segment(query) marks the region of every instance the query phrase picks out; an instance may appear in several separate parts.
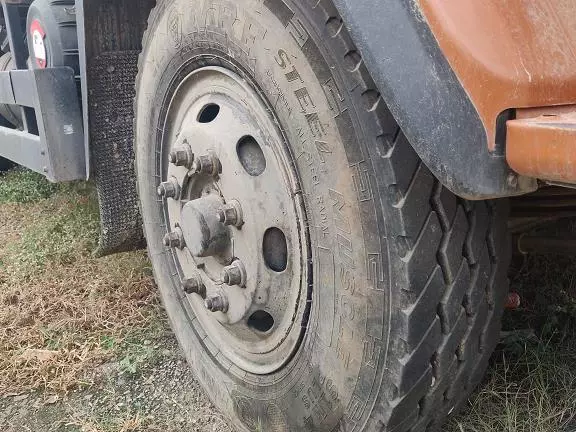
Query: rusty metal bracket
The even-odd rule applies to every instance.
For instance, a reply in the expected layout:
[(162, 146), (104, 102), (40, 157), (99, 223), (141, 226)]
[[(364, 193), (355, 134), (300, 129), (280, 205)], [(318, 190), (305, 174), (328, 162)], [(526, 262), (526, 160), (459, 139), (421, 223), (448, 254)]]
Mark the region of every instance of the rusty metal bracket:
[[(576, 184), (576, 106), (572, 106), (570, 110), (565, 107), (535, 110), (518, 110), (518, 119), (507, 121), (507, 160), (512, 169), (521, 175), (551, 182), (570, 184)], [(527, 117), (530, 113), (538, 115), (534, 117)]]

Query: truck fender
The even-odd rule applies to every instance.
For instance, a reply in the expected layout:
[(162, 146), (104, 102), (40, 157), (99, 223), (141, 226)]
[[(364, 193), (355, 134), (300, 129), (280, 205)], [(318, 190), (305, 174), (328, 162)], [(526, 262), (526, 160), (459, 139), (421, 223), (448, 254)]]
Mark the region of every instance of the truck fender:
[(508, 166), (503, 149), (490, 152), (486, 144), (487, 140), (486, 131), (476, 109), (441, 50), (416, 0), (392, 0), (383, 2), (371, 0), (334, 0), (336, 5), (384, 99), (410, 142), (423, 161), (438, 179), (455, 194), (468, 199), (485, 199), (523, 194), (536, 189), (536, 181), (522, 178), (519, 182)]

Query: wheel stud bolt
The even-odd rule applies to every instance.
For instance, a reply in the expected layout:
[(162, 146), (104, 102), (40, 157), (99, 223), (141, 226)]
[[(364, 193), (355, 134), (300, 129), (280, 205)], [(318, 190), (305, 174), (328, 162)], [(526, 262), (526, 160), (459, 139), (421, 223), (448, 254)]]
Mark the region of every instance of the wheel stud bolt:
[(236, 260), (231, 265), (224, 268), (222, 272), (221, 278), (223, 283), (230, 286), (234, 286), (237, 285), (243, 287), (246, 285), (246, 281), (247, 277), (245, 267), (240, 260)]
[(191, 278), (185, 279), (182, 283), (182, 287), (185, 293), (190, 295), (193, 294), (197, 294), (204, 298), (206, 295), (206, 288), (200, 276), (196, 275)]
[(177, 166), (181, 166), (185, 167), (189, 169), (192, 167), (195, 158), (192, 149), (188, 143), (184, 142), (181, 146), (176, 147), (170, 152), (169, 157), (170, 163), (171, 163)]
[(209, 311), (214, 312), (222, 312), (224, 313), (228, 311), (229, 306), (228, 301), (226, 297), (222, 295), (218, 295), (207, 298), (205, 301), (205, 306)]
[(218, 158), (215, 154), (210, 153), (210, 154), (197, 157), (194, 161), (191, 168), (191, 174), (202, 174), (216, 177), (221, 171), (221, 164)]
[(244, 224), (243, 217), (243, 213), (240, 205), (237, 201), (233, 200), (217, 211), (217, 216), (218, 220), (225, 225), (232, 226), (240, 227)]
[(175, 177), (170, 177), (169, 181), (161, 183), (158, 188), (158, 195), (163, 198), (169, 198), (178, 199), (180, 195), (180, 185)]
[(185, 245), (185, 242), (182, 230), (178, 226), (175, 230), (167, 234), (164, 238), (164, 245), (167, 247), (171, 247), (180, 249), (184, 249)]

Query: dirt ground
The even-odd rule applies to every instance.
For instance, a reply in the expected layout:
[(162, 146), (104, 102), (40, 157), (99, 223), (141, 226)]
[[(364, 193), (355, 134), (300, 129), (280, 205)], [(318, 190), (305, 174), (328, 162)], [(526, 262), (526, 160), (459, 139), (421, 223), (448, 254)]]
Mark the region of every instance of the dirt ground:
[(179, 351), (174, 340), (168, 338), (163, 345), (154, 348), (162, 351), (154, 366), (147, 369), (136, 376), (127, 376), (119, 372), (120, 368), (118, 363), (113, 362), (102, 365), (95, 371), (97, 384), (84, 391), (73, 391), (66, 395), (46, 397), (41, 391), (6, 397), (0, 403), (0, 430), (7, 432), (21, 432), (25, 431), (42, 432), (125, 432), (138, 430), (172, 432), (180, 431), (209, 432), (231, 432), (225, 421), (214, 408), (196, 382)]
[[(47, 184), (40, 176), (20, 171), (0, 176), (0, 432), (136, 432), (140, 431), (233, 432), (196, 382), (179, 350), (159, 301), (146, 253), (138, 252), (99, 259), (92, 255), (98, 236), (99, 222), (94, 192), (89, 185), (55, 186)], [(576, 259), (563, 257), (525, 257), (515, 261), (511, 285), (523, 298), (521, 309), (507, 312), (502, 339), (483, 384), (460, 413), (449, 420), (444, 432), (576, 432)]]

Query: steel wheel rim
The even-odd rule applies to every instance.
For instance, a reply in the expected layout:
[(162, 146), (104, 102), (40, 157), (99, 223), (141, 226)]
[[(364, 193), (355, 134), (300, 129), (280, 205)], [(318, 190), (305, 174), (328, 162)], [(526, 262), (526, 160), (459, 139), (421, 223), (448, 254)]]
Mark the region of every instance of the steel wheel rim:
[[(188, 302), (193, 312), (192, 320), (215, 346), (218, 354), (244, 371), (256, 374), (270, 374), (285, 365), (297, 351), (302, 339), (310, 306), (307, 295), (309, 275), (309, 244), (305, 223), (305, 209), (294, 161), (273, 110), (252, 84), (238, 74), (222, 67), (210, 66), (196, 69), (180, 82), (171, 99), (163, 127), (161, 154), (163, 182), (159, 188), (167, 230), (166, 246), (175, 261), (183, 291), (183, 301)], [(198, 243), (195, 239), (199, 237), (206, 241), (206, 225), (210, 233), (208, 241)], [(214, 224), (213, 215), (221, 225)], [(282, 237), (287, 247), (282, 246)]]

